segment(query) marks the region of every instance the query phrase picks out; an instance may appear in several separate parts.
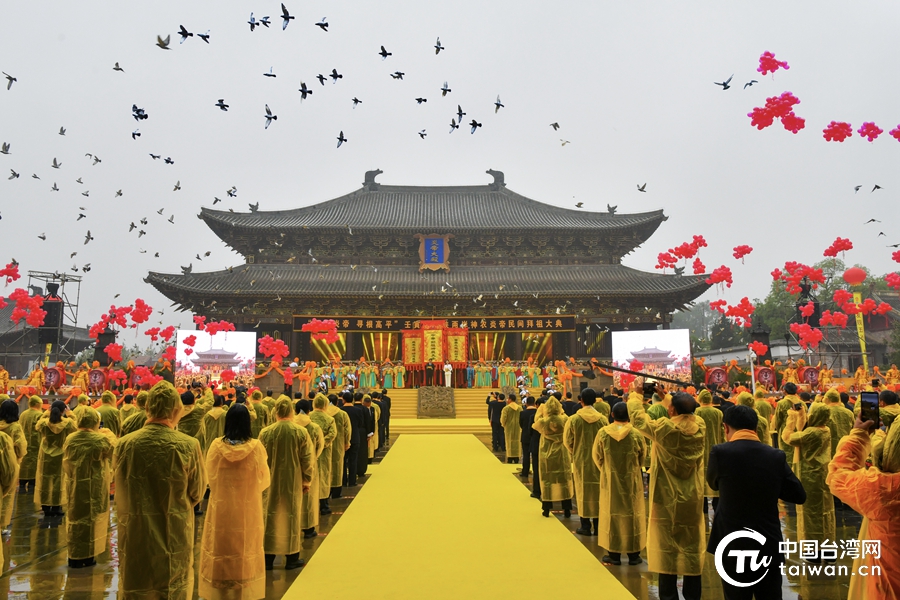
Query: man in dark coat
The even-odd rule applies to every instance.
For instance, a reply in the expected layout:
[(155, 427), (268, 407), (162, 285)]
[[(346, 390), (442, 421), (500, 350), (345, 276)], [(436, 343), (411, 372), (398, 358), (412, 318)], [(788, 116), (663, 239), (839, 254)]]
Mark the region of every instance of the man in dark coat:
[[(366, 426), (363, 406), (353, 404), (353, 393), (346, 392), (342, 395), (343, 405), (341, 409), (347, 413), (351, 424), (351, 433), (350, 448), (346, 450), (344, 457), (344, 465), (343, 486), (355, 486), (357, 482), (360, 447), (366, 449)], [(366, 458), (363, 462), (365, 466), (367, 460), (367, 449)]]
[(382, 449), (385, 443), (385, 432), (384, 423), (385, 415), (384, 406), (379, 392), (371, 392), (370, 394), (373, 404), (378, 406), (380, 410), (379, 411), (380, 417), (377, 421), (376, 426), (378, 433), (378, 446), (375, 451), (377, 451)]
[(565, 397), (565, 401), (562, 402), (562, 407), (565, 414), (570, 417), (576, 413), (581, 407), (578, 402), (572, 400), (572, 392), (566, 392)]
[(366, 474), (369, 462), (368, 457), (368, 439), (374, 435), (375, 428), (374, 409), (369, 407), (364, 406), (363, 401), (364, 394), (360, 392), (356, 392), (353, 397), (353, 406), (357, 408), (362, 414), (363, 424), (361, 441), (358, 450), (357, 471), (357, 475), (361, 477)]
[(503, 428), (501, 424), (501, 413), (506, 404), (504, 393), (494, 394), (493, 399), (488, 398), (488, 416), (492, 431), (492, 449), (495, 451), (505, 451), (505, 436)]
[(537, 472), (538, 466), (536, 453), (532, 459), (532, 437), (539, 439), (540, 435), (532, 429), (536, 414), (536, 408), (534, 396), (528, 396), (526, 399), (526, 409), (520, 412), (519, 417), (521, 432), (521, 442), (523, 458), (521, 477), (526, 478), (529, 476), (532, 462), (534, 466), (535, 478), (537, 478)]
[(389, 445), (390, 437), (390, 427), (391, 405), (391, 399), (388, 395), (388, 389), (383, 389), (381, 394), (382, 410), (382, 419), (384, 423), (384, 437), (382, 443), (383, 447)]

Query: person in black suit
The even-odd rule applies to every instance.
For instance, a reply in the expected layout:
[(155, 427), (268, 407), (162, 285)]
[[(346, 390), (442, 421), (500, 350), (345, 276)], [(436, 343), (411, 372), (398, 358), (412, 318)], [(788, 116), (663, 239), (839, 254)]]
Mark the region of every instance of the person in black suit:
[[(527, 396), (525, 401), (526, 405), (524, 410), (520, 412), (519, 417), (521, 432), (521, 437), (520, 437), (523, 455), (523, 464), (520, 476), (526, 479), (530, 473), (530, 467), (532, 463), (531, 441), (533, 437), (540, 437), (532, 428), (536, 414), (535, 398), (531, 396)], [(537, 472), (537, 455), (535, 454), (533, 462), (535, 470)]]
[(353, 405), (362, 415), (362, 419), (363, 425), (361, 441), (358, 449), (357, 470), (357, 475), (361, 477), (366, 474), (369, 462), (368, 457), (368, 444), (369, 438), (373, 436), (375, 428), (374, 409), (364, 406), (363, 402), (363, 398), (366, 394), (360, 392), (356, 392), (353, 397)]
[(435, 372), (435, 365), (433, 361), (429, 360), (426, 364), (424, 370), (425, 375), (425, 379), (424, 386), (434, 386), (435, 384), (434, 378)]
[(566, 392), (565, 399), (562, 403), (563, 412), (569, 417), (575, 414), (581, 407), (578, 402), (572, 401), (572, 392)]
[(346, 450), (344, 458), (344, 472), (342, 480), (343, 486), (353, 486), (357, 485), (359, 450), (361, 446), (365, 449), (365, 420), (362, 409), (353, 404), (353, 393), (346, 392), (342, 395), (343, 405), (341, 409), (347, 413), (351, 426), (350, 448)]
[[(757, 413), (749, 407), (739, 405), (726, 411), (724, 417), (726, 443), (713, 446), (710, 452), (707, 471), (707, 481), (710, 487), (719, 492), (719, 504), (715, 514), (706, 552), (716, 555), (719, 544), (728, 535), (748, 529), (762, 535), (765, 540), (761, 543), (746, 536), (732, 540), (721, 552), (723, 567), (723, 588), (725, 600), (778, 600), (782, 599), (782, 582), (781, 567), (784, 557), (779, 552), (779, 544), (782, 540), (778, 506), (778, 500), (802, 505), (806, 500), (806, 490), (787, 464), (783, 451), (760, 442), (756, 434), (758, 419)], [(771, 564), (753, 570), (754, 562), (758, 564), (771, 556)], [(726, 580), (726, 576), (738, 583), (757, 582), (747, 587), (736, 586)], [(758, 554), (731, 555), (734, 550)], [(738, 566), (743, 566), (742, 572), (738, 572)]]
[(383, 447), (389, 445), (390, 437), (390, 426), (391, 404), (391, 399), (388, 395), (388, 389), (383, 389), (381, 393), (382, 411), (382, 418), (384, 425), (384, 437), (382, 443)]
[(385, 442), (384, 415), (384, 406), (381, 400), (381, 394), (378, 392), (371, 392), (370, 394), (373, 404), (378, 406), (380, 416), (376, 423), (376, 427), (378, 432), (378, 446), (375, 451), (379, 451), (382, 449)]
[(487, 401), (488, 405), (488, 416), (492, 431), (492, 449), (495, 451), (505, 451), (505, 436), (503, 428), (501, 424), (501, 413), (506, 404), (505, 399), (505, 395), (501, 393), (497, 394), (492, 392)]

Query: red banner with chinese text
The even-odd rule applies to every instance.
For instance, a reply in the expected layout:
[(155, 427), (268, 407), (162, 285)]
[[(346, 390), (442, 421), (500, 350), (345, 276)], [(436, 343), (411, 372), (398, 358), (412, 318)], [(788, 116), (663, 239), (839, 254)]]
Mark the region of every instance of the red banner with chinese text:
[(448, 328), (445, 330), (446, 358), (454, 369), (460, 369), (467, 367), (469, 330), (462, 328)]
[(423, 352), (424, 340), (422, 331), (413, 329), (404, 329), (402, 332), (402, 357), (404, 365), (408, 370), (422, 370), (424, 367)]

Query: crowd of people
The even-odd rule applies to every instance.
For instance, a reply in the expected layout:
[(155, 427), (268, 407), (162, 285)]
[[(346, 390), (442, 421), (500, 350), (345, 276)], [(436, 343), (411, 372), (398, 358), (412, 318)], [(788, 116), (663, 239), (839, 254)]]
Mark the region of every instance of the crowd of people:
[(338, 394), (309, 393), (304, 399), (239, 387), (235, 396), (220, 394), (196, 381), (189, 389), (178, 389), (163, 380), (147, 391), (129, 392), (120, 399), (105, 391), (98, 401), (81, 394), (74, 409), (59, 399), (45, 407), (38, 395), (28, 398), (28, 408), (20, 414), (18, 402), (0, 394), (0, 520), (4, 530), (9, 527), (18, 492), (33, 490), (35, 504), (48, 520), (64, 517), (69, 568), (91, 567), (107, 546), (111, 498), (115, 503), (118, 530), (119, 590), (123, 597), (189, 598), (193, 595), (195, 522), (204, 498), (208, 499), (199, 555), (199, 594), (206, 599), (265, 597), (265, 571), (273, 569), (278, 556), (284, 556), (283, 569), (302, 568), (301, 541), (316, 536), (320, 515), (331, 513), (329, 500), (342, 497), (344, 486), (355, 486), (375, 456), (389, 445), (391, 400), (386, 391), (364, 394), (349, 388)]
[[(681, 387), (668, 391), (658, 384), (637, 384), (627, 393), (612, 387), (604, 398), (588, 387), (575, 397), (547, 389), (537, 398), (529, 396), (522, 400), (493, 392), (487, 398), (493, 450), (505, 454), (508, 463), (522, 462), (521, 478), (533, 477), (532, 497), (539, 499), (546, 518), (557, 502), (567, 518), (576, 510), (580, 519), (579, 535), (597, 537), (597, 544), (608, 552), (601, 560), (613, 565), (642, 563), (641, 552), (646, 551), (649, 570), (658, 574), (660, 600), (678, 600), (677, 578), (682, 576), (682, 595), (687, 600), (700, 599), (703, 562), (724, 542), (733, 550), (761, 551), (773, 561), (763, 577), (747, 587), (722, 578), (725, 598), (781, 599), (783, 554), (779, 501), (796, 508), (797, 540), (814, 542), (817, 551), (804, 557), (811, 565), (834, 564), (836, 557), (836, 509), (857, 511), (864, 518), (858, 540), (880, 541), (880, 556), (858, 556), (851, 575), (851, 598), (883, 599), (900, 597), (900, 427), (898, 393), (872, 382), (880, 404), (878, 419), (865, 420), (851, 397), (834, 389), (813, 396), (789, 382), (778, 394), (760, 390)], [(765, 542), (733, 543), (731, 534), (747, 529), (763, 534)], [(721, 569), (731, 574), (744, 572), (744, 562), (726, 553)], [(645, 503), (645, 476), (649, 494)], [(711, 504), (713, 521), (707, 522)]]

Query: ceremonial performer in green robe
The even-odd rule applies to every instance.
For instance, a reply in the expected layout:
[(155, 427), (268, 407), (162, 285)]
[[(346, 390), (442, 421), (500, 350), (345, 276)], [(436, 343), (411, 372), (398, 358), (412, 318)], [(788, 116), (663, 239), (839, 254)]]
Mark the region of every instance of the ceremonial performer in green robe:
[(570, 456), (573, 467), (574, 490), (581, 527), (575, 531), (580, 535), (597, 535), (599, 526), (600, 506), (600, 472), (593, 458), (594, 441), (601, 429), (609, 424), (607, 419), (594, 408), (596, 401), (596, 391), (588, 387), (581, 392), (581, 408), (565, 422), (563, 442)]

